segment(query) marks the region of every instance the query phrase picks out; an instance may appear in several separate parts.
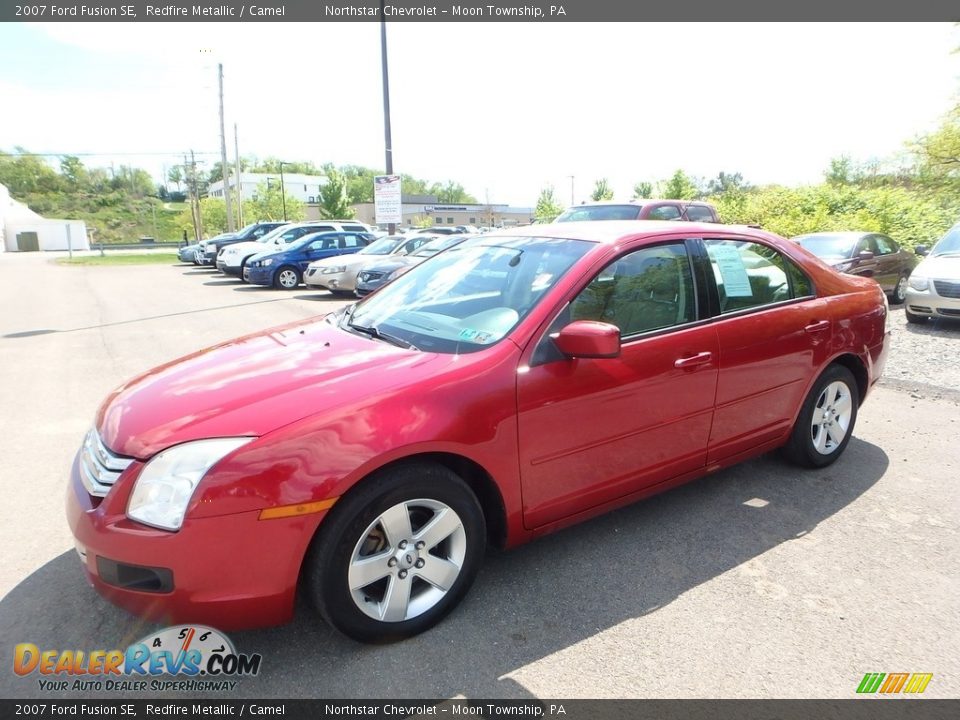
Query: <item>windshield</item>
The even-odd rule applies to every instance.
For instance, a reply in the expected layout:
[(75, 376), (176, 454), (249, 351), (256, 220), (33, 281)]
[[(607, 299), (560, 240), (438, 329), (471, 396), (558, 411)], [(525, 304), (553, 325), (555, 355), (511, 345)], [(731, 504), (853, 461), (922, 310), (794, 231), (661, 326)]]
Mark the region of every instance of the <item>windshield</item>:
[(957, 224), (946, 233), (936, 244), (931, 251), (931, 255), (960, 254), (960, 224)]
[(411, 254), (412, 257), (430, 257), (440, 252), (467, 240), (462, 236), (448, 236), (444, 238), (431, 241), (421, 247)]
[(251, 232), (259, 223), (251, 223), (234, 233), (239, 236)]
[(801, 236), (796, 239), (802, 247), (820, 258), (829, 257), (850, 257), (859, 237), (855, 236), (835, 234), (837, 235), (815, 235)]
[(603, 205), (579, 206), (570, 208), (556, 218), (555, 222), (590, 221), (625, 220), (637, 219), (642, 209), (642, 205), (629, 204), (627, 205)]
[(403, 240), (404, 238), (387, 236), (377, 240), (358, 251), (358, 254), (371, 255), (389, 255)]
[(397, 279), (341, 316), (340, 328), (378, 332), (377, 336), (393, 339), (424, 351), (457, 354), (474, 352), (499, 341), (532, 310), (543, 296), (593, 244), (585, 241), (543, 238), (498, 238), (459, 245)]
[(288, 225), (281, 225), (273, 230), (261, 236), (260, 238), (256, 239), (256, 242), (261, 243), (270, 243), (286, 229), (288, 228)]

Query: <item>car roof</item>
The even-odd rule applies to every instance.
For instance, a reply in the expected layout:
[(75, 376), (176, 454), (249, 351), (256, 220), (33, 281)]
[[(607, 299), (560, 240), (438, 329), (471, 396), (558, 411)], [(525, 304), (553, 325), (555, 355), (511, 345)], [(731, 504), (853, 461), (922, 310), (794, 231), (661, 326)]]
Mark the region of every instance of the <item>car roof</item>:
[(804, 233), (793, 237), (798, 238), (823, 237), (844, 237), (850, 239), (858, 239), (864, 236), (874, 234), (881, 234), (868, 231), (822, 231), (824, 232)]
[(556, 223), (544, 225), (529, 225), (487, 233), (476, 237), (483, 239), (498, 237), (540, 237), (583, 240), (600, 244), (613, 244), (628, 237), (665, 235), (681, 233), (691, 237), (696, 237), (732, 233), (751, 235), (755, 237), (772, 238), (778, 237), (770, 233), (744, 225), (729, 225), (711, 223), (646, 220), (617, 220), (613, 221), (583, 221)]
[(584, 202), (579, 205), (571, 205), (567, 209), (574, 209), (582, 207), (605, 206), (615, 206), (634, 205), (641, 206), (654, 203), (676, 203), (690, 205), (698, 205), (711, 206), (709, 202), (698, 200), (664, 199), (660, 198), (652, 198), (650, 199), (639, 198), (635, 199), (622, 201), (609, 200)]

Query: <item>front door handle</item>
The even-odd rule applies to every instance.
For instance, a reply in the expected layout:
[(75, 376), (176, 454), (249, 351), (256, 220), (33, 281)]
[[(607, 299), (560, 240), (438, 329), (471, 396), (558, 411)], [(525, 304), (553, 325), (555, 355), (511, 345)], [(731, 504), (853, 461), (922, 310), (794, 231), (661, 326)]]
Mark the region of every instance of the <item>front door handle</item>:
[(702, 365), (709, 364), (712, 360), (712, 352), (702, 352), (690, 357), (676, 359), (674, 364), (676, 368), (684, 369), (696, 367)]
[(812, 333), (810, 334), (821, 332), (827, 330), (830, 326), (830, 322), (826, 320), (819, 321), (814, 321), (807, 325), (804, 329), (807, 333)]

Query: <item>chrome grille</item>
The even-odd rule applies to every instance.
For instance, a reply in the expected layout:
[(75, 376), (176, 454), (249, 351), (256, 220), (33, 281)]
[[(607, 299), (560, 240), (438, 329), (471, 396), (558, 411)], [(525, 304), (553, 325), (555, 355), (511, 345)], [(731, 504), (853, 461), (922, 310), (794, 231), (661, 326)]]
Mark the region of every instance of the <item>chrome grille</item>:
[(364, 271), (359, 274), (359, 279), (364, 282), (379, 279), (383, 277), (384, 273), (376, 271)]
[(951, 282), (943, 280), (934, 280), (934, 285), (937, 292), (941, 297), (957, 299), (960, 299), (960, 283)]
[(87, 490), (92, 496), (101, 497), (105, 496), (123, 471), (131, 464), (134, 460), (115, 455), (104, 446), (96, 430), (91, 430), (85, 438), (81, 452), (79, 462), (82, 481)]

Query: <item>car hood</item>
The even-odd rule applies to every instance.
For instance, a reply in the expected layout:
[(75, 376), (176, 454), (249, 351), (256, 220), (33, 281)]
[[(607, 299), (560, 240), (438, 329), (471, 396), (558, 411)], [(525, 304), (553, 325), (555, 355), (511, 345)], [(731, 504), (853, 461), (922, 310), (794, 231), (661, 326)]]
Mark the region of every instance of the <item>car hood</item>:
[(934, 279), (943, 279), (955, 281), (960, 281), (960, 255), (954, 255), (950, 256), (929, 256), (923, 259), (917, 267), (913, 270), (913, 274), (919, 276)]
[(228, 250), (232, 253), (240, 252), (244, 252), (248, 255), (252, 253), (262, 253), (269, 248), (276, 247), (255, 241), (242, 241), (244, 242), (235, 243), (228, 245), (224, 250)]
[(106, 447), (118, 454), (145, 460), (171, 445), (211, 437), (260, 436), (316, 413), (329, 411), (341, 404), (388, 391), (400, 385), (418, 382), (441, 371), (455, 356), (405, 350), (377, 340), (344, 331), (321, 319), (313, 318), (223, 343), (151, 370), (117, 389), (105, 400), (97, 415), (96, 426)]
[(325, 258), (311, 262), (309, 268), (320, 268), (344, 265), (349, 268), (361, 266), (370, 258), (376, 258), (383, 259), (384, 256), (363, 255), (358, 253), (353, 253)]

